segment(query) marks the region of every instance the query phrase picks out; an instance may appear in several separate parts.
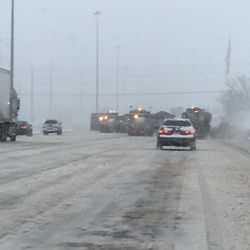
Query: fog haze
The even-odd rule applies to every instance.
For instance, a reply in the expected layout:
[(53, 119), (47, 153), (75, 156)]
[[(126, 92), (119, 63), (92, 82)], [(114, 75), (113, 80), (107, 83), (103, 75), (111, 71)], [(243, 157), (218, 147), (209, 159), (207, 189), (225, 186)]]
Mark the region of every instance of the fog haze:
[[(129, 95), (133, 93), (153, 93), (207, 91), (218, 91), (225, 89), (225, 58), (229, 37), (232, 42), (231, 70), (230, 75), (248, 74), (250, 60), (249, 56), (250, 50), (250, 17), (250, 2), (245, 0), (232, 1), (222, 0), (192, 0), (188, 1), (174, 0), (104, 0), (100, 1), (76, 0), (16, 0), (15, 9), (16, 20), (15, 31), (15, 85), (20, 95), (22, 106), (19, 118), (30, 119), (30, 95), (31, 69), (34, 69), (34, 120), (38, 124), (49, 116), (57, 117), (63, 121), (69, 119), (76, 124), (80, 122), (88, 125), (89, 114), (95, 111), (95, 94), (96, 18), (93, 14), (97, 9), (101, 12), (100, 23), (100, 94), (114, 94), (116, 83), (116, 47), (120, 46), (120, 93), (125, 94), (120, 97), (120, 113), (128, 112), (130, 105), (137, 106), (152, 107), (152, 111), (169, 110), (173, 107), (180, 106), (186, 107), (196, 105), (213, 110), (220, 109), (216, 94), (158, 95)], [(1, 4), (0, 13), (0, 67), (9, 69), (10, 7), (10, 0), (0, 0)], [(109, 108), (115, 108), (115, 97), (111, 95), (104, 96), (100, 95), (100, 110), (104, 111)], [(53, 86), (53, 109), (49, 112), (49, 93), (51, 82)]]

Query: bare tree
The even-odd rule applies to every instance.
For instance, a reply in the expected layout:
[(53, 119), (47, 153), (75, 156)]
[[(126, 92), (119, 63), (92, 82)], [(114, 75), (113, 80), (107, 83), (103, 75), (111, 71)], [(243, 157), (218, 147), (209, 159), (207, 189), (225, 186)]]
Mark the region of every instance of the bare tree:
[(243, 75), (228, 81), (226, 84), (228, 88), (220, 97), (220, 101), (223, 107), (224, 111), (227, 116), (233, 116), (245, 111), (250, 111), (250, 78), (249, 78), (244, 75)]

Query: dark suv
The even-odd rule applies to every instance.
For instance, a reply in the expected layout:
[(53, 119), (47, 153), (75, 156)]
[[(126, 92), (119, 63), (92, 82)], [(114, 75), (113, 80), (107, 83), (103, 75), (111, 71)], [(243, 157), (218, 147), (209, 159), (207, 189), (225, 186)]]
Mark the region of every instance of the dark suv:
[(48, 119), (48, 121), (47, 119), (43, 125), (42, 130), (43, 128), (43, 133), (44, 135), (48, 135), (50, 133), (57, 133), (57, 135), (62, 135), (62, 123), (54, 119)]
[(16, 135), (22, 135), (31, 136), (33, 135), (33, 131), (31, 123), (30, 125), (27, 121), (17, 121), (16, 131)]

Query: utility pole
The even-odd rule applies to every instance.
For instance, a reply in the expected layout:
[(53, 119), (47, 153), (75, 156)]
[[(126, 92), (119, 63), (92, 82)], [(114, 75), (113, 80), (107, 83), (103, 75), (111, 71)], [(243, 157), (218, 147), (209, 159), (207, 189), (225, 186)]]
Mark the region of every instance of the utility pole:
[(30, 120), (32, 124), (34, 120), (34, 70), (32, 67), (31, 72), (31, 78), (30, 93)]
[(13, 110), (12, 103), (12, 98), (13, 98), (12, 94), (14, 86), (14, 29), (15, 19), (14, 21), (15, 15), (14, 16), (15, 12), (14, 13), (15, 6), (15, 2), (16, 1), (12, 0), (11, 5), (11, 38), (10, 55), (10, 94), (10, 117), (12, 120), (12, 108)]
[(97, 10), (94, 14), (96, 17), (96, 113), (100, 112), (99, 111), (99, 17), (101, 14), (102, 13)]
[(118, 45), (116, 48), (116, 112), (120, 111), (119, 110), (119, 77), (120, 77), (119, 75), (120, 71), (119, 66), (120, 62), (119, 61), (120, 48)]

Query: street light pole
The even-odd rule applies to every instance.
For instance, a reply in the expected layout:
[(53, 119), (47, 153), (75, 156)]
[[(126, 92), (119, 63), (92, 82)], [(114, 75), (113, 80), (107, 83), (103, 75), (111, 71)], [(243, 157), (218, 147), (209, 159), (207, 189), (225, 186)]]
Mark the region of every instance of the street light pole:
[(120, 61), (119, 62), (120, 57), (119, 59), (120, 52), (120, 48), (118, 45), (116, 48), (117, 55), (116, 53), (116, 60), (117, 58), (116, 65), (116, 110), (118, 113), (119, 107), (119, 80), (120, 76), (119, 75), (120, 71), (119, 67)]
[(10, 60), (10, 73), (11, 87), (11, 91), (14, 87), (14, 14), (15, 2), (16, 1), (12, 0), (11, 11), (11, 43)]
[(101, 12), (97, 11), (93, 14), (96, 16), (96, 113), (100, 112), (99, 111), (99, 17), (101, 14)]
[(14, 8), (15, 8), (14, 4), (15, 4), (14, 0), (12, 0), (11, 5), (11, 38), (10, 55), (10, 100), (9, 104), (10, 109), (9, 114), (11, 120), (13, 118), (13, 114), (12, 110), (13, 110), (12, 100), (13, 96), (14, 82), (14, 16)]

